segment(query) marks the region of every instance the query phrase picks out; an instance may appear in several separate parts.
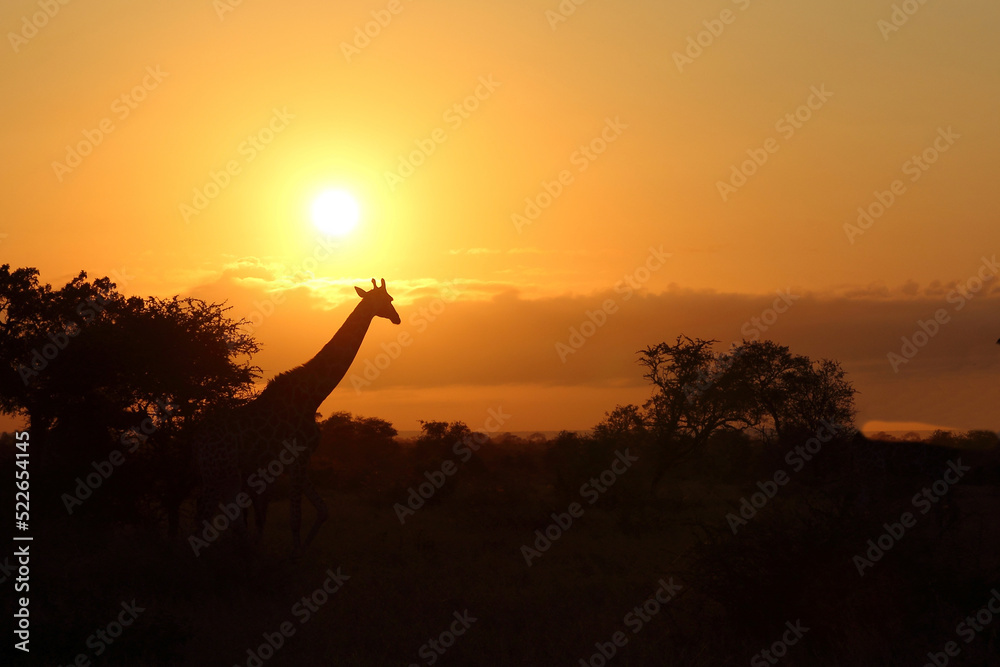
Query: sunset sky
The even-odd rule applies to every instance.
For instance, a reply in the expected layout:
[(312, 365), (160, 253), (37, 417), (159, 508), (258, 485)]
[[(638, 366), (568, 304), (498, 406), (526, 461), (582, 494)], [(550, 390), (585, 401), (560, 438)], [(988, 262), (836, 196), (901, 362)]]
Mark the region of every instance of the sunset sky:
[[(658, 3), (636, 0), (461, 2), (457, 0), (302, 1), (223, 0), (47, 2), (8, 0), (0, 9), (6, 49), (0, 57), (3, 216), (0, 225), (0, 262), (40, 268), (42, 281), (59, 288), (80, 271), (113, 277), (124, 294), (195, 297), (232, 304), (231, 316), (251, 318), (266, 379), (315, 355), (359, 300), (351, 287), (384, 277), (403, 324), (375, 321), (351, 372), (321, 409), (388, 418), (401, 430), (417, 429), (417, 419), (463, 420), (476, 429), (501, 405), (510, 431), (589, 429), (618, 403), (642, 402), (650, 393), (635, 362), (636, 349), (681, 335), (719, 339), (719, 350), (756, 331), (805, 355), (841, 360), (858, 390), (859, 424), (870, 428), (1000, 428), (1000, 303), (997, 180), (1000, 149), (1000, 5), (994, 1), (908, 2), (846, 0), (794, 3), (753, 0)], [(362, 209), (356, 230), (340, 238), (324, 237), (309, 215), (314, 198), (329, 188), (347, 190)], [(604, 323), (571, 355), (557, 347), (611, 299)], [(355, 379), (405, 330), (413, 340), (366, 384)], [(936, 315), (942, 323), (906, 363), (890, 361)], [(785, 312), (758, 328), (777, 301)]]

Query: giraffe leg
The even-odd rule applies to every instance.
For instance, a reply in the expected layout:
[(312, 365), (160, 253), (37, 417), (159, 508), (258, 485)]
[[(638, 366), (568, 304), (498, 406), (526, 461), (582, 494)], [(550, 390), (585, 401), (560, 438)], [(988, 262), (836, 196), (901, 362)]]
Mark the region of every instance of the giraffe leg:
[[(219, 514), (225, 512), (230, 525), (240, 534), (245, 534), (246, 512), (235, 502), (240, 489), (240, 475), (237, 458), (227, 449), (225, 440), (215, 443), (211, 443), (202, 450), (200, 460), (202, 476), (202, 490), (198, 500), (198, 523), (200, 527), (205, 521), (215, 526), (215, 521)], [(235, 510), (235, 517), (231, 516)]]
[(300, 527), (301, 529), (301, 500), (305, 482), (305, 469), (301, 466), (295, 466), (290, 472), (289, 497), (290, 519), (290, 525), (292, 533), (293, 543), (293, 549), (297, 552), (301, 550)]
[[(214, 481), (204, 483), (198, 502), (198, 515), (196, 533), (200, 534), (202, 529), (206, 522), (219, 532), (218, 540), (224, 540), (227, 528), (218, 522), (220, 515), (224, 515), (228, 522), (228, 526), (242, 539), (247, 534), (246, 525), (246, 511), (236, 503), (236, 496), (239, 490), (238, 471), (230, 470), (222, 474), (223, 478), (222, 482)], [(239, 513), (232, 519), (233, 512)]]
[(269, 501), (266, 495), (259, 494), (252, 497), (252, 504), (255, 518), (255, 522), (258, 538), (262, 536), (263, 530), (265, 523)]
[(213, 514), (213, 509), (218, 507), (222, 499), (222, 480), (226, 473), (224, 466), (215, 461), (203, 462), (201, 469), (202, 484), (197, 503), (196, 519), (199, 526), (205, 521), (211, 521)]
[(247, 533), (247, 510), (238, 504), (237, 497), (241, 490), (239, 471), (237, 467), (227, 469), (221, 491), (221, 502), (212, 509), (213, 517), (223, 513), (228, 520), (229, 525), (240, 538), (244, 538)]
[(327, 519), (329, 515), (328, 509), (320, 494), (313, 485), (306, 474), (304, 484), (304, 492), (306, 496), (317, 511), (317, 517), (304, 542), (304, 546), (308, 546), (317, 534), (321, 526)]

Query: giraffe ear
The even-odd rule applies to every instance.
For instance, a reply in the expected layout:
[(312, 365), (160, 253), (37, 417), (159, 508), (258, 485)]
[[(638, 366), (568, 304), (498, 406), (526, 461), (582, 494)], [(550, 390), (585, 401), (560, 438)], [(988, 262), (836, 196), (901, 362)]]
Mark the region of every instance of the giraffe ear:
[(355, 286), (356, 291), (360, 297), (364, 298), (367, 294), (364, 290), (359, 287)]

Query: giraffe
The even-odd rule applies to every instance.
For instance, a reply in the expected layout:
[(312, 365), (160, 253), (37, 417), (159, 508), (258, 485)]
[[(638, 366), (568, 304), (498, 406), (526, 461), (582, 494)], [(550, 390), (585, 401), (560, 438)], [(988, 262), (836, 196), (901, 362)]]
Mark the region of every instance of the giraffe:
[[(320, 442), (320, 432), (316, 419), (317, 409), (343, 378), (357, 354), (373, 318), (383, 317), (398, 325), (400, 318), (382, 280), (379, 287), (373, 278), (370, 291), (355, 287), (361, 301), (332, 338), (310, 361), (273, 377), (257, 397), (244, 405), (227, 410), (208, 421), (195, 438), (194, 450), (202, 478), (202, 490), (198, 505), (199, 523), (223, 510), (223, 505), (231, 507), (241, 491), (251, 497), (258, 531), (263, 527), (269, 488), (263, 485), (270, 476), (288, 471), (290, 481), (289, 494), (293, 547), (297, 551), (310, 543), (328, 516), (326, 505), (308, 477), (308, 461)], [(317, 517), (303, 544), (300, 539), (302, 495), (315, 507)], [(245, 525), (246, 513), (241, 513), (236, 525)]]

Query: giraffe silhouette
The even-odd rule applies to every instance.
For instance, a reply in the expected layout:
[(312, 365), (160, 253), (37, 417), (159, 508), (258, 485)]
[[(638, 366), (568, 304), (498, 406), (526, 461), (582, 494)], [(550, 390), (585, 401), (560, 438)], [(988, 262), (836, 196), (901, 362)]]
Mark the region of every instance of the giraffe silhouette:
[[(211, 418), (195, 438), (194, 449), (203, 482), (198, 505), (199, 524), (227, 507), (239, 507), (235, 500), (242, 491), (251, 497), (258, 531), (263, 527), (269, 491), (268, 480), (287, 471), (289, 477), (290, 522), (294, 548), (298, 550), (312, 541), (328, 514), (325, 502), (309, 480), (308, 461), (320, 442), (320, 432), (316, 419), (317, 409), (343, 378), (356, 355), (374, 317), (383, 317), (398, 325), (400, 320), (382, 279), (380, 287), (372, 278), (372, 289), (368, 291), (355, 287), (361, 301), (332, 338), (311, 360), (293, 369), (276, 375), (254, 400)], [(300, 540), (301, 502), (303, 494), (315, 508), (317, 517), (303, 544)], [(246, 516), (242, 513), (235, 520), (237, 526), (245, 526)]]

